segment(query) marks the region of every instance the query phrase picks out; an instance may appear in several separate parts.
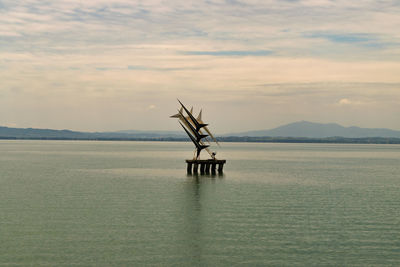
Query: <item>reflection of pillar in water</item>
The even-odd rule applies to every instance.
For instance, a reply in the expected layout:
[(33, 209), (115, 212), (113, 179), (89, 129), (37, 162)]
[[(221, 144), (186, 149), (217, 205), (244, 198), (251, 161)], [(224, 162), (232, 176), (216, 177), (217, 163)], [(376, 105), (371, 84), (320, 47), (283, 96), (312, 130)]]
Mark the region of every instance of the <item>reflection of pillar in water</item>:
[(184, 207), (182, 217), (183, 215), (183, 224), (180, 231), (181, 237), (184, 241), (184, 253), (186, 253), (186, 258), (191, 259), (191, 262), (185, 263), (190, 266), (203, 266), (202, 262), (203, 246), (203, 229), (202, 231), (203, 222), (201, 206), (200, 200), (201, 196), (201, 183), (199, 177), (195, 175), (190, 177), (191, 179), (186, 180), (184, 188), (184, 192), (185, 198), (183, 202)]

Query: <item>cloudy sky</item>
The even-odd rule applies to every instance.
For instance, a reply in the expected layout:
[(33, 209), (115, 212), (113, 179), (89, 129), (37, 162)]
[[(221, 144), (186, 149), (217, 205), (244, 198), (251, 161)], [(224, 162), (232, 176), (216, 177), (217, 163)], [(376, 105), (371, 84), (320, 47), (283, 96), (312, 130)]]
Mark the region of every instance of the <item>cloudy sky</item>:
[(345, 126), (382, 127), (400, 130), (400, 0), (265, 0), (261, 1), (251, 0), (181, 0), (158, 1), (98, 0), (0, 0), (0, 125), (14, 127), (31, 127), (99, 131), (130, 129), (147, 130), (180, 130), (178, 123), (168, 117), (178, 109), (177, 98), (197, 111), (203, 107), (203, 117), (217, 133), (271, 128), (294, 121), (335, 122)]

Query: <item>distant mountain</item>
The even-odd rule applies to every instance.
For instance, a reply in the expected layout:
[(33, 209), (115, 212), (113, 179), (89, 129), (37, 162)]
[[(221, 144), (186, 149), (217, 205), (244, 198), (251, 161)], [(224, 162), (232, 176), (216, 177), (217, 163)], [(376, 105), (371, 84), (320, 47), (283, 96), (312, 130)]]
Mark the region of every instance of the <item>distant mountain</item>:
[[(254, 141), (282, 141), (282, 137), (287, 141), (293, 142), (293, 139), (287, 140), (284, 138), (323, 138), (337, 137), (348, 138), (365, 138), (369, 137), (390, 138), (400, 138), (400, 131), (385, 129), (374, 129), (354, 127), (344, 127), (335, 123), (325, 124), (302, 121), (285, 125), (269, 130), (252, 131), (237, 133), (223, 135), (220, 140), (241, 142)], [(81, 140), (175, 140), (187, 140), (188, 138), (184, 132), (174, 131), (148, 131), (128, 130), (113, 132), (83, 132), (67, 130), (38, 129), (32, 128), (12, 128), (0, 126), (0, 139), (58, 139)], [(274, 137), (270, 139), (265, 140), (256, 137)], [(355, 142), (348, 139), (346, 142)], [(296, 140), (300, 142), (305, 140)], [(226, 137), (234, 137), (230, 139)]]
[(88, 137), (88, 133), (72, 131), (68, 130), (59, 130), (45, 129), (23, 128), (17, 128), (1, 127), (0, 125), (0, 138), (27, 138), (25, 139), (34, 138), (50, 138), (48, 139), (56, 138), (79, 139), (81, 138), (84, 139)]
[(227, 134), (223, 136), (240, 136), (259, 137), (263, 136), (278, 137), (296, 137), (319, 138), (334, 137), (357, 138), (373, 137), (400, 138), (400, 131), (381, 128), (362, 128), (353, 126), (351, 127), (344, 127), (338, 124), (333, 123), (327, 124), (316, 123), (304, 121), (292, 123), (268, 130), (262, 130)]
[(138, 136), (143, 136), (150, 137), (148, 136), (163, 137), (186, 137), (185, 133), (181, 131), (152, 131), (134, 130), (123, 130), (115, 132), (111, 132), (109, 133), (116, 134), (128, 134)]
[(1, 127), (0, 125), (0, 139), (87, 139), (91, 140), (100, 139), (122, 139), (126, 140), (133, 139), (145, 139), (168, 138), (182, 138), (186, 137), (183, 132), (167, 131), (138, 131), (132, 130), (113, 132), (82, 132), (67, 130), (38, 129), (32, 128), (17, 128)]

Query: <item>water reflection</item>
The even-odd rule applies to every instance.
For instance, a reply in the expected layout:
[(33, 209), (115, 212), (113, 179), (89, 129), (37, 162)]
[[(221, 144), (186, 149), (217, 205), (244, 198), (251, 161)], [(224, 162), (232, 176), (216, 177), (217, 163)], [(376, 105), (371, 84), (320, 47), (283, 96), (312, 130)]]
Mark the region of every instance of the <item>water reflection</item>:
[(217, 172), (219, 173), (202, 174), (194, 173), (187, 173), (186, 177), (189, 179), (194, 179), (198, 182), (200, 182), (200, 179), (205, 178), (224, 178), (225, 176), (226, 175), (222, 172)]
[(187, 265), (203, 266), (205, 262), (204, 255), (206, 239), (204, 238), (207, 236), (205, 226), (207, 222), (207, 215), (208, 203), (206, 198), (209, 191), (214, 185), (216, 181), (216, 178), (224, 178), (223, 174), (218, 175), (218, 174), (203, 175), (195, 174), (188, 174), (183, 187), (184, 200), (183, 215), (183, 225), (181, 233), (181, 237), (184, 242), (184, 248), (187, 258), (191, 258), (192, 263)]
[(188, 175), (188, 178), (184, 185), (184, 192), (185, 198), (183, 220), (183, 231), (182, 231), (184, 243), (186, 248), (184, 248), (189, 257), (188, 258), (192, 260), (192, 264), (197, 265), (201, 265), (202, 259), (202, 248), (203, 250), (202, 241), (203, 223), (201, 201), (201, 178), (197, 175)]

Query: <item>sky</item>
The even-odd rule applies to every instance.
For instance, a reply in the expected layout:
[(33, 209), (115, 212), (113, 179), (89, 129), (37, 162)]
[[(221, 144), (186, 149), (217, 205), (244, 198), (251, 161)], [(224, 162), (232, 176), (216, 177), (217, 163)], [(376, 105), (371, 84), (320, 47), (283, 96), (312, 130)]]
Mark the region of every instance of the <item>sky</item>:
[(0, 0), (0, 126), (69, 129), (81, 131), (148, 130), (181, 130), (177, 121), (169, 118), (179, 107), (177, 97), (189, 107), (194, 106), (195, 115), (203, 107), (203, 120), (209, 123), (212, 131), (222, 133), (273, 128), (288, 123), (303, 120), (325, 123), (338, 123), (345, 126), (400, 129), (400, 0), (262, 0), (210, 0), (206, 1), (174, 0), (164, 1), (92, 0), (88, 1), (54, 0)]

